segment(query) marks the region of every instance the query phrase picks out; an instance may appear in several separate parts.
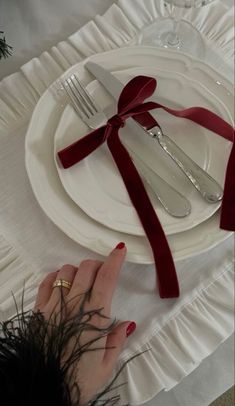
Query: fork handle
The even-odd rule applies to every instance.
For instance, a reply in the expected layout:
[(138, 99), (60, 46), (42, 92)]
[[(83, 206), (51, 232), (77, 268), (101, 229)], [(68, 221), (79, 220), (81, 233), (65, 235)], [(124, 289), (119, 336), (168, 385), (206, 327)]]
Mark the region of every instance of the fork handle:
[(195, 162), (179, 147), (166, 135), (162, 133), (159, 127), (155, 127), (150, 130), (147, 130), (148, 134), (157, 139), (160, 145), (166, 153), (170, 156), (199, 192), (205, 200), (209, 203), (215, 203), (221, 200), (223, 196), (223, 190), (219, 184), (203, 169)]

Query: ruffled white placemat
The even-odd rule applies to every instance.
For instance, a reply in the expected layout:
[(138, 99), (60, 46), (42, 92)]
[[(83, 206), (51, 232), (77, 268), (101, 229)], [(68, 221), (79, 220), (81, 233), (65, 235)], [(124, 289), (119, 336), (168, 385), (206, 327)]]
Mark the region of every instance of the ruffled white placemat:
[[(0, 134), (6, 134), (28, 121), (39, 98), (49, 85), (68, 68), (74, 64), (95, 53), (102, 52), (119, 47), (125, 46), (136, 41), (136, 37), (140, 30), (150, 24), (153, 20), (169, 14), (164, 7), (161, 0), (119, 0), (118, 4), (112, 5), (108, 11), (102, 16), (97, 15), (95, 19), (91, 21), (65, 41), (59, 43), (49, 51), (45, 52), (39, 57), (33, 59), (21, 67), (20, 71), (1, 81), (0, 86)], [(196, 9), (189, 9), (184, 12), (183, 18), (195, 25), (201, 32), (208, 46), (207, 62), (212, 64), (214, 68), (221, 70), (223, 74), (228, 73), (226, 63), (231, 66), (233, 62), (234, 49), (233, 24), (233, 9), (229, 9), (218, 0), (207, 6)], [(233, 72), (230, 68), (231, 80), (233, 79)]]
[[(120, 0), (102, 16), (98, 16), (76, 33), (47, 52), (25, 64), (20, 71), (4, 79), (0, 84), (0, 135), (6, 136), (1, 139), (0, 158), (0, 282), (0, 314), (1, 320), (14, 314), (14, 306), (11, 291), (19, 303), (24, 282), (26, 309), (31, 307), (36, 293), (38, 283), (46, 273), (60, 266), (65, 262), (77, 263), (84, 258), (98, 256), (74, 243), (52, 224), (40, 209), (31, 191), (24, 166), (24, 137), (29, 119), (40, 96), (50, 84), (70, 66), (92, 54), (127, 45), (134, 42), (140, 29), (150, 23), (154, 19), (167, 13), (159, 0)], [(138, 326), (136, 333), (130, 338), (121, 358), (122, 363), (137, 352), (151, 349), (130, 363), (120, 377), (120, 382), (127, 381), (126, 385), (120, 388), (123, 402), (128, 401), (132, 404), (140, 404), (156, 395), (162, 389), (169, 390), (188, 374), (223, 341), (233, 332), (233, 243), (231, 239), (211, 251), (198, 257), (176, 263), (181, 286), (181, 299), (162, 301), (155, 294), (155, 276), (152, 266), (125, 264), (113, 305), (113, 314), (122, 319), (135, 318)], [(195, 11), (188, 10), (184, 16), (201, 30), (210, 48), (207, 60), (215, 67), (231, 78), (233, 57), (233, 11), (228, 9), (218, 0), (210, 5)]]

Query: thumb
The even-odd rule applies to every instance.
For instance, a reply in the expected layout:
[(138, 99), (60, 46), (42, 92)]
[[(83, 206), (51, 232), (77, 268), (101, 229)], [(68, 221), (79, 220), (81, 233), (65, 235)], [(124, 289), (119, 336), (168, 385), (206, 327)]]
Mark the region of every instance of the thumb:
[(103, 361), (107, 368), (113, 369), (128, 337), (135, 331), (136, 327), (136, 323), (133, 321), (125, 321), (127, 322), (123, 322), (118, 325), (108, 334), (106, 342), (106, 348), (104, 356)]

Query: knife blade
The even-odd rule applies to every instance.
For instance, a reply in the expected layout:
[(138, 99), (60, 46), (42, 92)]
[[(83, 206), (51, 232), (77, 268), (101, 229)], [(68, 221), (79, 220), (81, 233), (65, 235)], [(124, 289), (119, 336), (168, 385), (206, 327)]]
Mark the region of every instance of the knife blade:
[[(171, 139), (161, 131), (160, 127), (156, 126), (148, 129), (135, 122), (132, 118), (128, 123), (131, 128), (136, 129), (136, 127), (140, 127), (159, 143), (164, 152), (172, 159), (202, 196), (208, 203), (215, 203), (221, 200), (223, 196), (223, 190), (216, 180), (211, 177), (208, 173), (195, 162)], [(111, 72), (99, 65), (89, 60), (85, 65), (88, 71), (92, 73), (113, 97), (114, 97), (117, 101), (124, 86), (122, 82), (117, 79)]]

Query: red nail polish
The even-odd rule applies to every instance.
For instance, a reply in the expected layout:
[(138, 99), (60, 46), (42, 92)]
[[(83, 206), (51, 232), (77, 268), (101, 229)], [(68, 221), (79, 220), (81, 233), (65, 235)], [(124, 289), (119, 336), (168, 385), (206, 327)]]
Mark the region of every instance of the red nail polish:
[(123, 249), (125, 247), (125, 243), (124, 242), (120, 242), (120, 244), (119, 242), (115, 248), (118, 249)]
[(129, 336), (135, 331), (136, 327), (136, 323), (132, 321), (132, 323), (131, 321), (127, 327), (126, 331), (126, 335), (127, 337)]

